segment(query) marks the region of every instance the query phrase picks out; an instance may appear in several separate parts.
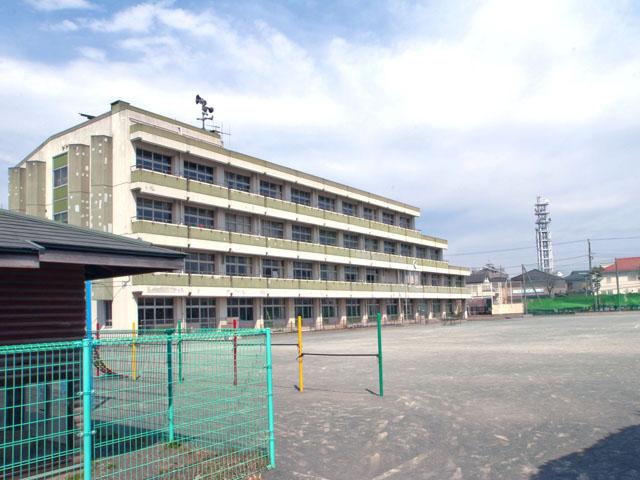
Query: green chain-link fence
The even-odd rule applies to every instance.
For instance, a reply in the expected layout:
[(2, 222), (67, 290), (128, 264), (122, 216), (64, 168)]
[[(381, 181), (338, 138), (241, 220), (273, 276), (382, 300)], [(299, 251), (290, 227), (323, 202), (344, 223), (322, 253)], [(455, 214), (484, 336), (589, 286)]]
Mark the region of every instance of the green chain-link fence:
[(168, 333), (139, 336), (132, 332), (118, 337), (71, 342), (0, 347), (0, 478), (113, 479), (241, 479), (274, 467), (273, 420), (270, 343), (269, 330), (221, 330), (190, 334)]

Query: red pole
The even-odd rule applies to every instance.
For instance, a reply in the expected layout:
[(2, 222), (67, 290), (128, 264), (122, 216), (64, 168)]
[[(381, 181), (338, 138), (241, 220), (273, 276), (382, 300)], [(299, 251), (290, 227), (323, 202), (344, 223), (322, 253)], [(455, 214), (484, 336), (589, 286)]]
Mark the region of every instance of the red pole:
[[(97, 322), (96, 337), (96, 339), (100, 340), (100, 330), (101, 326), (99, 322)], [(100, 376), (100, 371), (98, 367), (96, 365), (96, 376)]]
[[(234, 385), (237, 385), (237, 336), (235, 332), (234, 332), (233, 347), (233, 351), (234, 373)], [(234, 331), (238, 328), (237, 323), (237, 319), (233, 319), (233, 325)]]

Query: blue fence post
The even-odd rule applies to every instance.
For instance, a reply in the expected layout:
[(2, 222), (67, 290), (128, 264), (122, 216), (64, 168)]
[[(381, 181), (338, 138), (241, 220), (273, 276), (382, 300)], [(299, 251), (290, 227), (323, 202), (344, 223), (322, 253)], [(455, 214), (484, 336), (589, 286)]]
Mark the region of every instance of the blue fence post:
[(275, 444), (274, 421), (273, 391), (272, 376), (272, 365), (271, 342), (271, 333), (270, 329), (266, 329), (266, 364), (267, 384), (268, 406), (268, 418), (269, 440), (269, 461), (268, 469), (275, 469), (276, 464), (275, 457)]
[(168, 442), (170, 443), (174, 442), (174, 420), (173, 387), (172, 346), (172, 337), (171, 333), (167, 333), (167, 339), (166, 343), (167, 353), (166, 352), (167, 357), (166, 361), (167, 365), (167, 384), (168, 406)]
[(83, 432), (82, 436), (83, 440), (83, 476), (84, 480), (92, 480), (92, 431), (91, 418), (92, 396), (92, 340), (88, 338), (83, 340), (82, 349), (82, 383), (83, 405)]

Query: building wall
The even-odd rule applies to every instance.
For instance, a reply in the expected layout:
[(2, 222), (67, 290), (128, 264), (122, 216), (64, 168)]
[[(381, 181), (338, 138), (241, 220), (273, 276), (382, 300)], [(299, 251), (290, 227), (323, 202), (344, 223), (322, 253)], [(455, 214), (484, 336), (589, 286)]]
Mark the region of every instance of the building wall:
[(33, 343), (61, 340), (82, 339), (85, 334), (85, 324), (84, 273), (82, 266), (48, 264), (43, 263), (39, 269), (24, 268), (10, 269), (0, 269), (0, 324), (3, 328), (0, 332), (0, 344)]
[[(310, 299), (311, 322), (322, 321), (322, 305), (334, 304), (336, 322), (346, 321), (349, 302), (379, 300), (379, 307), (390, 315), (414, 316), (419, 308), (432, 315), (461, 313), (469, 293), (463, 286), (469, 269), (451, 266), (442, 257), (448, 241), (415, 231), (415, 219), (421, 212), (415, 207), (223, 148), (218, 135), (132, 107), (124, 102), (116, 102), (108, 113), (50, 138), (11, 171), (11, 208), (24, 209), (37, 190), (24, 181), (26, 171), (39, 163), (38, 201), (43, 203), (37, 214), (51, 218), (67, 207), (69, 223), (139, 238), (160, 245), (214, 255), (215, 270), (213, 274), (150, 275), (101, 281), (94, 286), (95, 312), (107, 312), (105, 301), (109, 302), (113, 328), (129, 328), (138, 316), (138, 304), (145, 299), (173, 299), (169, 309), (175, 318), (184, 319), (193, 298), (216, 298), (216, 319), (225, 321), (228, 306), (239, 298), (250, 299), (254, 307), (253, 324), (262, 324), (263, 306), (271, 298), (284, 299), (284, 321), (291, 321), (303, 299)], [(263, 259), (281, 259), (286, 276), (293, 276), (295, 262), (312, 262), (312, 278), (308, 280), (262, 278)], [(142, 200), (170, 202), (172, 223), (137, 218), (137, 202)], [(171, 157), (169, 174), (136, 167), (137, 148)], [(214, 229), (185, 225), (185, 207), (214, 209)], [(214, 179), (212, 184), (184, 177), (186, 161), (214, 167)], [(249, 276), (228, 276), (225, 267), (229, 256), (246, 256), (253, 270)], [(227, 214), (250, 215), (252, 228), (245, 233), (226, 232), (225, 219)], [(260, 227), (265, 220), (282, 221), (285, 239), (263, 237)], [(226, 187), (225, 171), (249, 176), (249, 192)], [(260, 180), (273, 181), (282, 185), (283, 199), (260, 195)], [(69, 185), (53, 189), (52, 171), (67, 161)], [(291, 202), (294, 187), (311, 191), (311, 206)], [(293, 227), (299, 225), (311, 228), (311, 242), (296, 241), (291, 238)], [(320, 245), (320, 229), (335, 230), (339, 245)], [(339, 277), (332, 281), (320, 280), (320, 264), (332, 265)], [(320, 209), (320, 195), (335, 198), (335, 211)], [(358, 248), (344, 248), (342, 242), (347, 234), (359, 235)], [(357, 266), (359, 278), (354, 282), (344, 282), (345, 269)], [(377, 238), (379, 251), (364, 251), (365, 237)], [(344, 215), (341, 210), (345, 202), (356, 204), (356, 215)], [(364, 208), (373, 208), (376, 214), (370, 219), (363, 218)], [(395, 243), (395, 254), (384, 250), (384, 241)], [(372, 268), (378, 277), (373, 284), (366, 281)], [(409, 250), (400, 256), (401, 243)]]
[[(618, 280), (620, 293), (640, 293), (640, 271), (626, 271), (618, 273)], [(602, 277), (600, 293), (605, 294), (615, 294), (619, 291), (616, 282), (616, 273), (604, 273)]]

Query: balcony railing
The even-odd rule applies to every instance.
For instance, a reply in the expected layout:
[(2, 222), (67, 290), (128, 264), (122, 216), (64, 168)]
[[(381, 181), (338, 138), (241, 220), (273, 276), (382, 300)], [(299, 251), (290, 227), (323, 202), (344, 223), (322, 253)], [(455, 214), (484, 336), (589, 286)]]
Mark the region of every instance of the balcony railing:
[(271, 289), (311, 291), (346, 291), (366, 293), (426, 294), (439, 294), (454, 297), (466, 296), (470, 295), (470, 289), (463, 287), (429, 286), (352, 282), (288, 279), (235, 276), (203, 275), (176, 273), (159, 273), (157, 274), (146, 274), (133, 276), (133, 285), (179, 287), (201, 287), (255, 289), (260, 290)]
[[(469, 272), (468, 268), (451, 266), (445, 261), (441, 261), (358, 250), (334, 246), (322, 245), (283, 239), (246, 234), (176, 224), (138, 220), (132, 220), (132, 233), (143, 233), (184, 238), (206, 240), (216, 242), (262, 247), (271, 251), (277, 249), (302, 252), (378, 261), (405, 265), (409, 267), (414, 265), (422, 267), (446, 269), (452, 274), (464, 275)], [(271, 253), (272, 256), (277, 256), (277, 253)], [(225, 246), (226, 251), (230, 247)]]
[(172, 188), (254, 205), (261, 207), (280, 210), (325, 220), (335, 221), (344, 224), (362, 227), (380, 232), (380, 236), (390, 233), (413, 239), (426, 240), (433, 246), (442, 248), (447, 246), (446, 240), (422, 234), (418, 231), (397, 226), (331, 211), (264, 196), (258, 194), (231, 189), (220, 185), (201, 182), (174, 175), (140, 169), (134, 169), (131, 174), (131, 182), (140, 182)]

